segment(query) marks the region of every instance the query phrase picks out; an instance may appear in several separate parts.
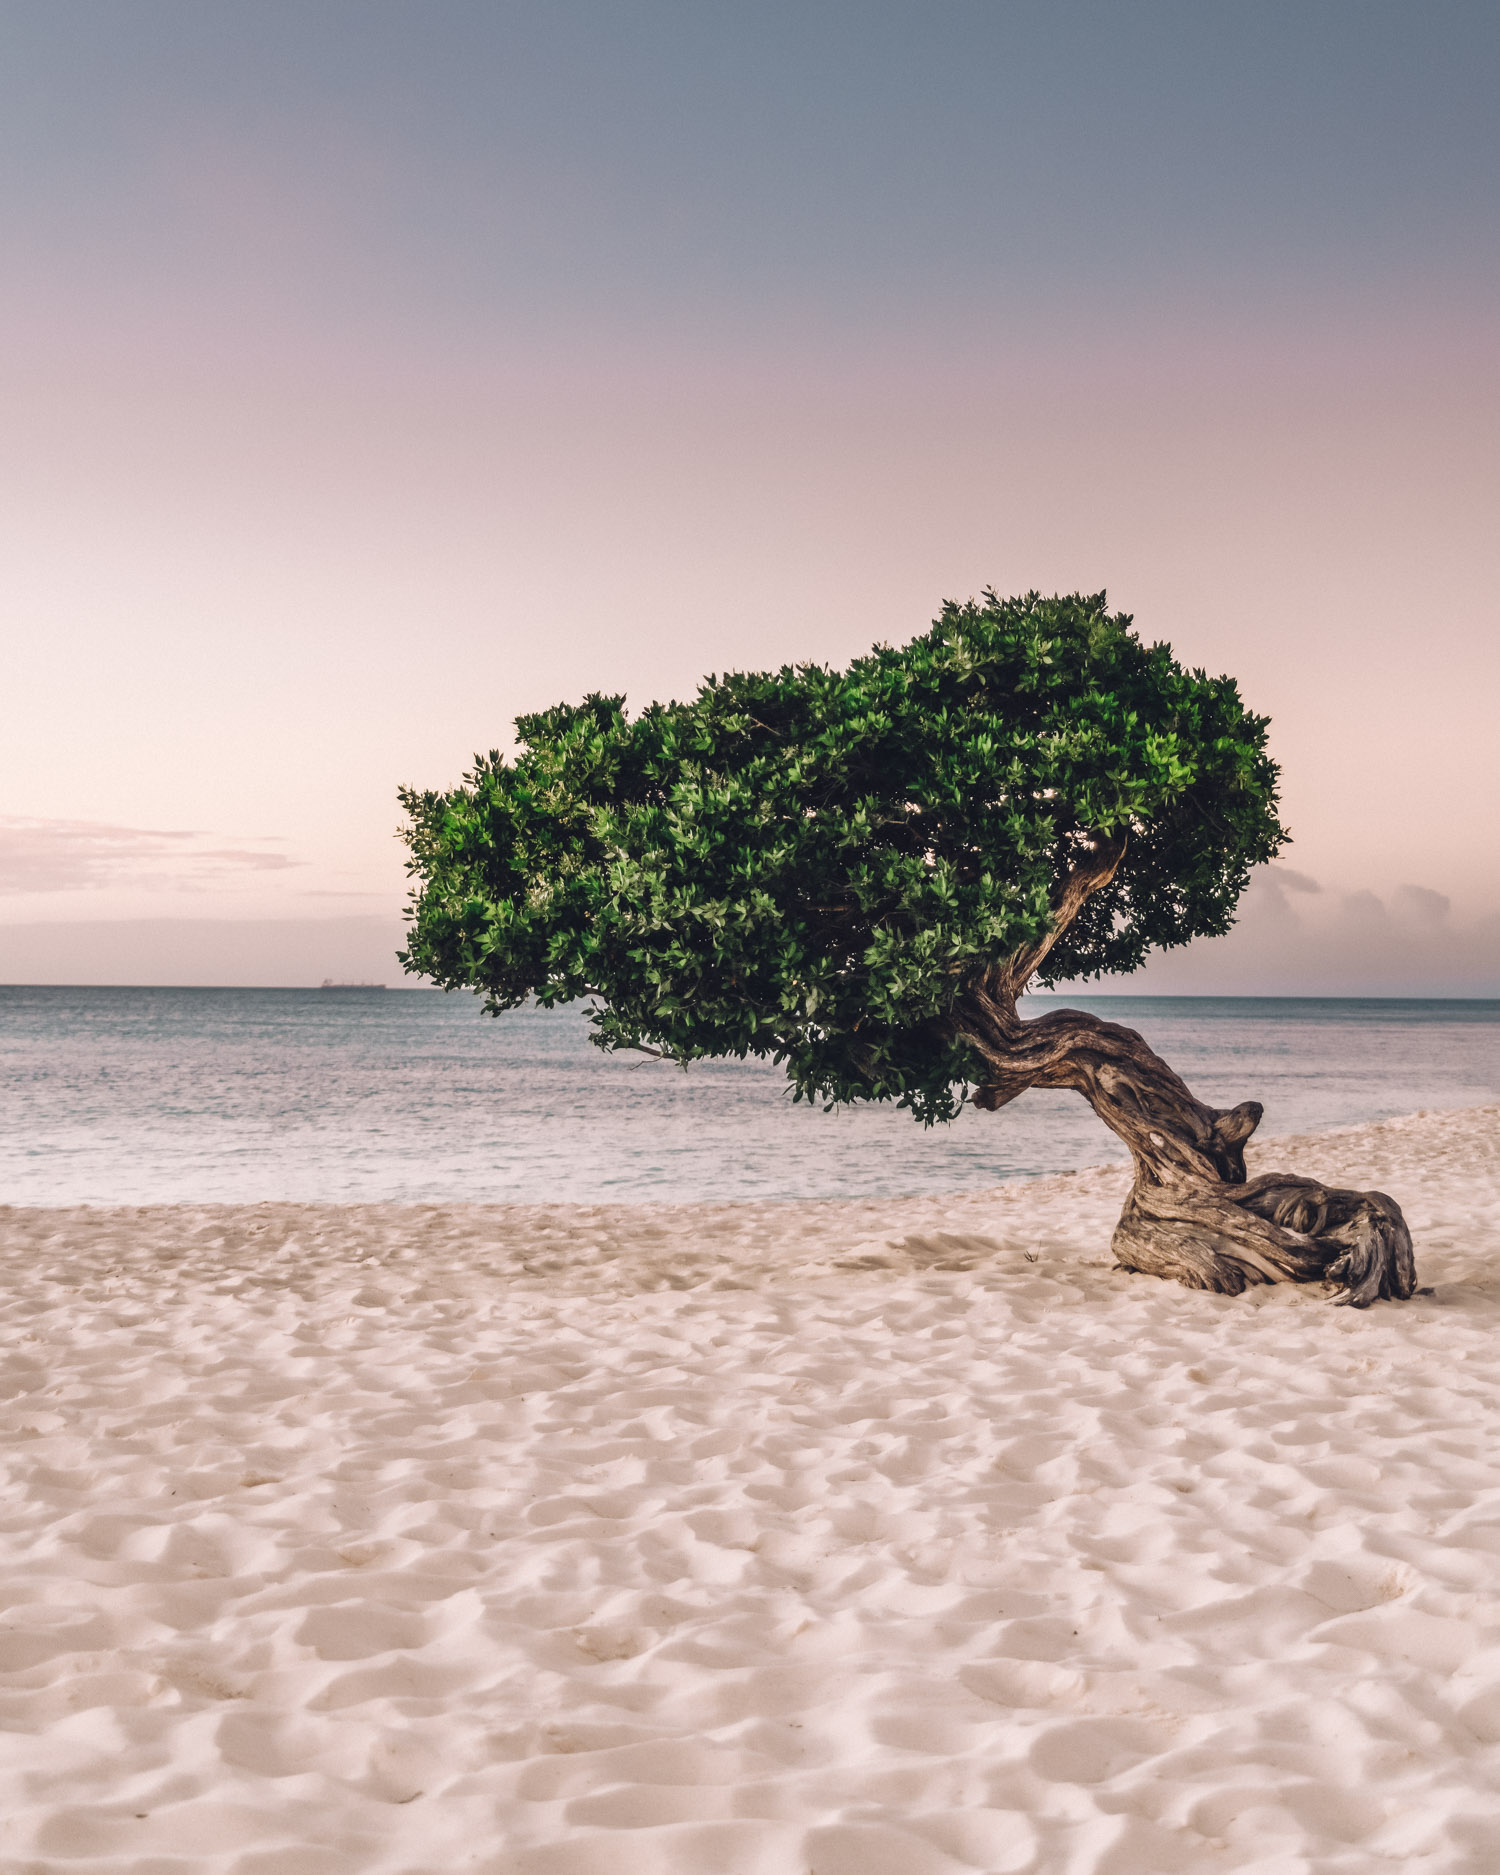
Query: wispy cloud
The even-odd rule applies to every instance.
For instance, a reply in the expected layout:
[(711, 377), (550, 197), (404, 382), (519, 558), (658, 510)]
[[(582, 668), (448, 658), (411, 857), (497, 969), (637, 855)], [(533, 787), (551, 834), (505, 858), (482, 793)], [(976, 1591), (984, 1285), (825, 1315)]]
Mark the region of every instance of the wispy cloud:
[(182, 891), (204, 890), (242, 876), (290, 869), (300, 864), (265, 839), (242, 845), (208, 844), (219, 836), (191, 829), (148, 829), (89, 821), (0, 815), (0, 896), (74, 892), (122, 885)]

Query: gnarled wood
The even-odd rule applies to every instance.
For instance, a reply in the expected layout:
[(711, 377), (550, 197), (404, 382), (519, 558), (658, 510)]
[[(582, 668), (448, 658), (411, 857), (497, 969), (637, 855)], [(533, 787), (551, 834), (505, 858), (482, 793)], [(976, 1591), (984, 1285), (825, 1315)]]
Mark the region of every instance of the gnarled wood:
[(1247, 1179), (1243, 1152), (1264, 1111), (1254, 1100), (1223, 1110), (1202, 1103), (1136, 1032), (1083, 1011), (1059, 1009), (1025, 1022), (1016, 1013), (1019, 991), (1088, 896), (1113, 877), (1125, 850), (1123, 839), (1099, 842), (1066, 882), (1048, 938), (968, 984), (956, 1015), (958, 1031), (985, 1063), (986, 1080), (972, 1095), (975, 1106), (996, 1110), (1031, 1087), (1065, 1088), (1081, 1094), (1130, 1151), (1136, 1176), (1112, 1242), (1120, 1266), (1231, 1295), (1259, 1282), (1321, 1282), (1340, 1291), (1339, 1302), (1362, 1308), (1379, 1298), (1406, 1299), (1416, 1290), (1416, 1272), (1410, 1236), (1399, 1206), (1383, 1193), (1328, 1188), (1308, 1178), (1278, 1172)]

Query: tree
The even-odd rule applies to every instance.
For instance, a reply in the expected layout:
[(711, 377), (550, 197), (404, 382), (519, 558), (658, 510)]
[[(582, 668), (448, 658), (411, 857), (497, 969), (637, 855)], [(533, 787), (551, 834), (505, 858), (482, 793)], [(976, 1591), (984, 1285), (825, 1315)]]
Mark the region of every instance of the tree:
[(1224, 1111), (1203, 1104), (1135, 1032), (1078, 1010), (1019, 1017), (1022, 990), (1135, 969), (1152, 950), (1227, 931), (1252, 866), (1270, 860), (1287, 837), (1276, 816), (1278, 770), (1265, 751), (1267, 720), (1247, 712), (1232, 680), (1181, 668), (1166, 645), (1145, 645), (1102, 595), (1002, 600), (987, 590), (981, 603), (947, 604), (930, 630), (900, 650), (881, 645), (842, 671), (811, 664), (707, 680), (690, 703), (652, 704), (632, 720), (622, 698), (597, 695), (518, 720), (516, 760), (492, 752), (450, 793), (401, 790), (415, 891), (405, 967), (446, 987), (482, 991), (489, 1011), (591, 998), (594, 1039), (603, 1049), (642, 1048), (675, 1061), (766, 1055), (784, 1064), (797, 1097), (828, 1103), (891, 1099), (928, 1124), (952, 1119), (964, 1101), (995, 1110), (1035, 1085), (1076, 1090), (1130, 1149), (1136, 1177), (1113, 1241), (1121, 1265), (1232, 1294), (1255, 1282), (1326, 1280), (1357, 1306), (1412, 1293), (1416, 1272), (1401, 1210), (1384, 1194), (1337, 1191), (1289, 1174), (1246, 1177), (1243, 1150), (1263, 1111), (1253, 1100)]

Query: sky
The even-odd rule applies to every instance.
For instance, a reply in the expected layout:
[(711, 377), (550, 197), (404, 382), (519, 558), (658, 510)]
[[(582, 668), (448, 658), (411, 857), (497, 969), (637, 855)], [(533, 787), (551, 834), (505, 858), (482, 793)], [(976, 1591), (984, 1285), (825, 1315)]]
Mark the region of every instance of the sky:
[(630, 4), (356, 0), (0, 0), (0, 981), (313, 982), (347, 974), (397, 982), (404, 883), (395, 787), (454, 785), (476, 751), (508, 746), (515, 715), (593, 690), (682, 696), (708, 672), (847, 658), (923, 631), (945, 597), (1099, 589), (1188, 664), (1231, 673), (1271, 728), (1294, 845), (1251, 885), (1236, 932), (1164, 958), (1119, 988), (1210, 993), (1500, 994), (1500, 359), (1500, 10), (1489, 4), (1204, 3)]

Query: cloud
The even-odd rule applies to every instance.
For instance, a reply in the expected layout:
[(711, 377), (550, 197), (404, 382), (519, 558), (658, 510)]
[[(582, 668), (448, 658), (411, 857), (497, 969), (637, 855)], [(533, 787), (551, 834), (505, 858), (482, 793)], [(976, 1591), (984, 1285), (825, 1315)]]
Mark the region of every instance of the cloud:
[(1282, 890), (1300, 894), (1319, 894), (1324, 888), (1307, 874), (1282, 865), (1272, 865), (1265, 868), (1261, 877), (1274, 881)]
[(245, 846), (206, 846), (211, 835), (193, 830), (147, 829), (88, 821), (0, 815), (0, 896), (79, 891), (124, 884), (158, 889), (201, 890), (238, 876), (290, 869), (300, 864), (264, 840)]
[(1126, 993), (1419, 996), (1493, 997), (1500, 993), (1500, 916), (1454, 917), (1448, 896), (1429, 887), (1404, 883), (1382, 895), (1369, 888), (1325, 890), (1312, 881), (1294, 884), (1285, 867), (1267, 866), (1254, 870), (1231, 933), (1152, 958), (1139, 974), (1111, 981), (1109, 988)]
[(1396, 889), (1397, 908), (1424, 923), (1435, 926), (1445, 923), (1451, 909), (1451, 901), (1447, 895), (1429, 888), (1404, 883)]
[(1323, 889), (1319, 883), (1306, 874), (1281, 865), (1266, 865), (1252, 871), (1241, 911), (1251, 911), (1263, 919), (1287, 923), (1295, 923), (1297, 914), (1289, 895), (1320, 895)]

